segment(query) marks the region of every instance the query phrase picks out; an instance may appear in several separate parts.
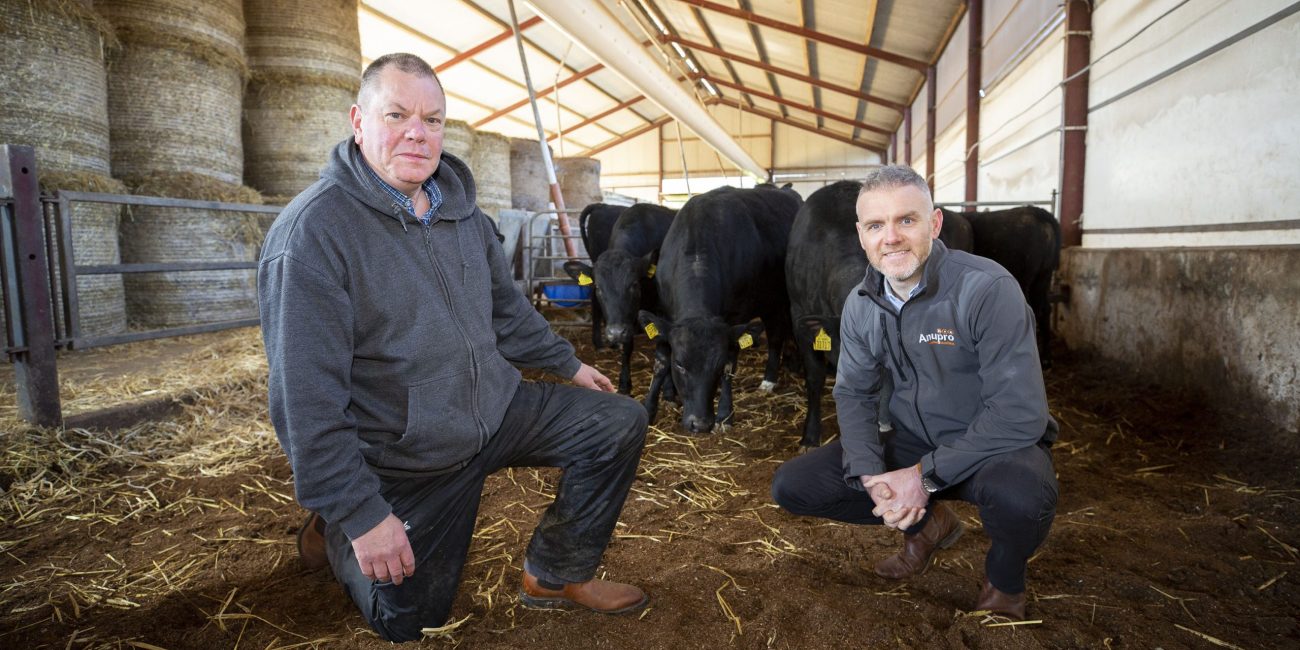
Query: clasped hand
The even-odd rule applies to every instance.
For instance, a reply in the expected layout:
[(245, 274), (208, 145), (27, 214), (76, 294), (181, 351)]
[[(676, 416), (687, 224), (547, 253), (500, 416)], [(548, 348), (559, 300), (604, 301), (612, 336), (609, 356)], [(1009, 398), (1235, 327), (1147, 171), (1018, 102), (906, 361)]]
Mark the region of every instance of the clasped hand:
[(902, 531), (916, 524), (925, 514), (929, 499), (929, 495), (922, 486), (919, 473), (915, 465), (876, 475), (864, 475), (859, 478), (875, 504), (872, 513), (882, 518), (886, 526)]

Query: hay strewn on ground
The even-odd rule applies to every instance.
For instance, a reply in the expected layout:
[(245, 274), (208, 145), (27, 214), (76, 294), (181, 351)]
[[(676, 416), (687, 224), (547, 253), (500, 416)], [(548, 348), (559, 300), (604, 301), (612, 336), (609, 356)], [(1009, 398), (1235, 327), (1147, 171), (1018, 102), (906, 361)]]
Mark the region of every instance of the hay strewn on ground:
[[(427, 631), (433, 647), (733, 647), (748, 648), (883, 647), (1017, 648), (1284, 647), (1297, 640), (1297, 464), (1189, 403), (1064, 356), (1048, 379), (1053, 410), (1065, 429), (1055, 454), (1063, 495), (1052, 537), (1030, 564), (1031, 622), (1019, 625), (970, 612), (988, 543), (972, 507), (958, 507), (971, 531), (928, 572), (906, 583), (875, 579), (868, 567), (898, 546), (895, 533), (788, 516), (770, 504), (766, 485), (776, 465), (795, 454), (804, 402), (789, 373), (774, 397), (757, 392), (762, 354), (748, 354), (737, 376), (737, 423), (731, 431), (696, 439), (675, 434), (676, 407), (667, 406), (648, 438), (641, 468), (606, 557), (605, 573), (645, 585), (654, 600), (637, 618), (535, 612), (519, 607), (516, 592), (524, 545), (561, 476), (556, 470), (514, 469), (488, 479), (476, 537), (450, 625)], [(201, 336), (184, 349), (162, 341), (126, 346), (97, 358), (100, 374), (65, 360), (64, 408), (82, 410), (124, 400), (178, 393), (192, 400), (178, 416), (112, 433), (30, 430), (15, 420), (11, 392), (0, 411), (5, 451), (0, 484), (0, 644), (9, 647), (233, 648), (384, 648), (325, 572), (307, 572), (297, 566), (292, 541), (302, 513), (293, 502), (290, 474), (265, 417), (265, 369), (256, 329)], [(584, 331), (565, 331), (606, 375), (615, 373), (616, 354), (587, 350)], [(644, 391), (650, 359), (638, 351), (634, 386)]]

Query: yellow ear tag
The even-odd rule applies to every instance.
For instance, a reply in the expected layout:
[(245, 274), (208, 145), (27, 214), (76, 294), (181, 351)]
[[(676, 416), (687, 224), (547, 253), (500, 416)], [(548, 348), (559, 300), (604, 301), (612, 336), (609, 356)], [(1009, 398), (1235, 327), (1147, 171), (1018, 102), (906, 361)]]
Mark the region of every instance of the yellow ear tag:
[(659, 332), (655, 324), (653, 323), (648, 323), (644, 329), (646, 334), (648, 338), (652, 340), (658, 336)]
[(654, 278), (657, 268), (655, 264), (650, 264), (647, 269), (646, 274), (646, 278)]
[(593, 279), (585, 273), (580, 273), (578, 277), (578, 286), (586, 286), (590, 285), (594, 283)]
[(832, 340), (823, 327), (816, 336), (813, 343), (813, 349), (816, 351), (820, 351), (827, 352), (832, 350)]
[(739, 346), (741, 350), (746, 349), (753, 346), (753, 337), (748, 333), (744, 333), (738, 340)]

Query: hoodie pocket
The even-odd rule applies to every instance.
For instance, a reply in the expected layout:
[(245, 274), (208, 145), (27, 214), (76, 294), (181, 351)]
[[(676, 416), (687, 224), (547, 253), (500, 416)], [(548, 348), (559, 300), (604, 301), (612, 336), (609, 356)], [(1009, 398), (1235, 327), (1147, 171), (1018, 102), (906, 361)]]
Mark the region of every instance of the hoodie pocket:
[(385, 446), (381, 467), (414, 472), (432, 472), (453, 467), (472, 457), (481, 450), (480, 426), (473, 412), (473, 382), (469, 369), (460, 372), (421, 381), (408, 386), (407, 425), (404, 434), (397, 440)]

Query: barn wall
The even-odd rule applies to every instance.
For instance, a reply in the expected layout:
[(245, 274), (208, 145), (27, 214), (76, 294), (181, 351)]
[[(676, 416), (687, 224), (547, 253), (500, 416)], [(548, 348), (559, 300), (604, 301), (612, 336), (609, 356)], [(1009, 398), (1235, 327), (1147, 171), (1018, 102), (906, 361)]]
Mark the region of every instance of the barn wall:
[(600, 183), (602, 190), (615, 192), (634, 197), (641, 201), (657, 203), (659, 199), (659, 155), (658, 130), (656, 129), (601, 152), (594, 156), (602, 162)]
[[(1300, 275), (1300, 224), (1294, 210), (1300, 191), (1292, 180), (1300, 166), (1300, 117), (1291, 109), (1300, 99), (1300, 16), (1294, 13), (1267, 24), (1291, 3), (1285, 1), (1227, 2), (1196, 0), (1175, 9), (1175, 1), (1109, 0), (1095, 10), (1085, 199), (1083, 247), (1065, 251), (1060, 277), (1070, 299), (1058, 309), (1056, 324), (1067, 344), (1122, 361), (1154, 380), (1205, 395), (1212, 403), (1247, 402), (1286, 431), (1300, 431)], [(1206, 51), (1214, 51), (1198, 61), (1187, 63)]]
[[(981, 135), (979, 175), (979, 198), (983, 201), (1021, 201), (1050, 199), (1059, 184), (1060, 157), (1061, 91), (1059, 85), (1062, 75), (1064, 56), (1064, 26), (1058, 26), (1016, 66), (988, 87), (987, 94), (981, 105)], [(1016, 36), (1022, 44), (1032, 31), (1023, 30)], [(1028, 4), (1019, 6), (1034, 10), (1038, 5)]]
[(1202, 396), (1211, 403), (1250, 403), (1257, 412), (1292, 434), (1300, 430), (1300, 314), (1300, 251), (1296, 247), (1250, 247), (1246, 248), (1118, 249), (1071, 248), (1064, 252), (1060, 274), (1069, 286), (1069, 301), (1058, 308), (1054, 326), (1071, 346), (1125, 363), (1149, 379)]
[(951, 202), (960, 202), (965, 200), (965, 168), (966, 126), (964, 118), (954, 123), (936, 136), (935, 159), (934, 199), (936, 203)]

